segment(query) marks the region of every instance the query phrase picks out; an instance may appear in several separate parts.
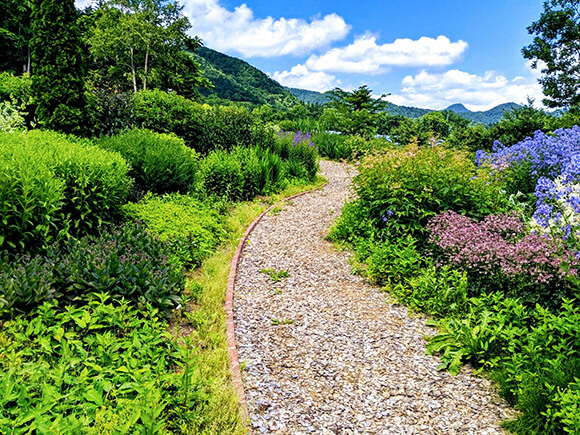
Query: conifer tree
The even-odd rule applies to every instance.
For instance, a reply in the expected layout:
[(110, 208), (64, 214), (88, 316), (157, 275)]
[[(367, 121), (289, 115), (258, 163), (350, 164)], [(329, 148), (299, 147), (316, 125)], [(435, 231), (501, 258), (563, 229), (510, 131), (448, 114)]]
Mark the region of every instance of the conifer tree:
[(36, 106), (36, 116), (39, 126), (67, 133), (81, 133), (86, 129), (85, 125), (87, 100), (85, 94), (85, 71), (83, 55), (77, 20), (77, 13), (73, 0), (33, 0), (31, 53), (34, 102)]

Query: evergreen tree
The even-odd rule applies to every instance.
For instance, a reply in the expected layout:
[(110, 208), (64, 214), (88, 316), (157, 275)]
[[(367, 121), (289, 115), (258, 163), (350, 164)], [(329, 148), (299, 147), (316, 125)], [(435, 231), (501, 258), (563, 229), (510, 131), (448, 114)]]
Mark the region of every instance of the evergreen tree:
[(80, 38), (76, 21), (77, 13), (73, 0), (34, 0), (32, 14), (32, 38), (31, 43), (33, 90), (34, 102), (36, 106), (36, 117), (40, 126), (66, 133), (82, 133), (85, 128), (86, 110), (87, 103), (84, 91), (85, 87), (84, 75), (85, 71)]

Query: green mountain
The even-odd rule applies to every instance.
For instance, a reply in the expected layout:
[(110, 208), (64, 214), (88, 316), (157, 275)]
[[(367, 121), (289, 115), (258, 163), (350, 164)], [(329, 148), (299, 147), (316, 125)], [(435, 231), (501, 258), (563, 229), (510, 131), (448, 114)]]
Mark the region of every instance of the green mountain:
[(277, 82), (271, 79), (261, 71), (242, 60), (229, 56), (208, 48), (203, 47), (196, 50), (194, 54), (196, 61), (200, 64), (204, 75), (215, 86), (210, 89), (197, 89), (201, 94), (207, 97), (213, 97), (219, 100), (227, 100), (239, 102), (246, 102), (257, 105), (268, 104), (277, 108), (289, 107), (299, 100)]
[[(480, 123), (488, 125), (498, 121), (503, 115), (503, 111), (508, 111), (522, 106), (515, 103), (507, 103), (499, 105), (487, 111), (483, 111), (473, 112), (468, 109), (462, 104), (456, 102), (442, 111), (452, 111), (459, 115), (464, 117), (475, 123)], [(301, 101), (309, 103), (320, 104), (324, 104), (331, 100), (327, 93), (322, 93), (293, 88), (285, 88)], [(434, 110), (404, 106), (400, 106), (390, 102), (385, 110), (390, 114), (412, 118), (418, 118)]]

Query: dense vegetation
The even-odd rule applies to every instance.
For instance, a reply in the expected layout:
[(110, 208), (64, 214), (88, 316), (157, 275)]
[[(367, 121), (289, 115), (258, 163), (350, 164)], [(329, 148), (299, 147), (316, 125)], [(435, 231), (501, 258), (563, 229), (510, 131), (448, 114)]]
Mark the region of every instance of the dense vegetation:
[[(541, 19), (529, 28), (537, 37), (524, 53), (533, 59), (551, 59), (543, 85), (553, 105), (569, 109), (556, 115), (527, 106), (498, 107), (489, 113), (471, 113), (458, 104), (442, 112), (400, 107), (374, 100), (369, 87), (321, 94), (285, 89), (243, 61), (201, 47), (201, 41), (186, 35), (189, 25), (178, 2), (108, 0), (76, 12), (72, 0), (7, 1), (0, 17), (0, 52), (0, 296), (0, 433), (245, 433), (229, 380), (222, 307), (229, 260), (245, 227), (264, 206), (257, 198), (298, 191), (316, 180), (318, 156), (357, 163), (359, 174), (355, 179), (357, 198), (345, 206), (329, 237), (355, 249), (359, 270), (400, 302), (432, 316), (441, 331), (429, 342), (429, 352), (441, 354), (443, 368), (456, 373), (465, 362), (490, 374), (521, 415), (505, 426), (517, 433), (580, 433), (580, 313), (577, 300), (580, 294), (580, 139), (574, 61), (562, 66), (558, 58), (574, 52), (578, 17), (569, 0), (548, 1)], [(58, 35), (51, 51), (42, 46), (47, 34)]]

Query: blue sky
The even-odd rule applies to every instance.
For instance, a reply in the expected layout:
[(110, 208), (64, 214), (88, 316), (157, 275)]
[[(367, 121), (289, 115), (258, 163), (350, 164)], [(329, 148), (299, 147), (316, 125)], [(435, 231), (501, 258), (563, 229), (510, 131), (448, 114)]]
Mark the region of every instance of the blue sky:
[[(438, 109), (460, 101), (472, 110), (485, 110), (505, 102), (525, 103), (528, 96), (541, 101), (541, 89), (537, 82), (538, 72), (531, 69), (521, 54), (521, 48), (532, 41), (525, 28), (540, 16), (544, 0), (410, 0), (334, 1), (298, 0), (283, 2), (260, 0), (180, 0), (193, 25), (192, 33), (201, 37), (207, 47), (244, 59), (284, 85), (320, 91), (340, 87), (349, 91), (365, 83), (377, 94), (392, 93), (386, 100), (399, 104)], [(88, 3), (88, 0), (77, 0), (77, 4)]]

